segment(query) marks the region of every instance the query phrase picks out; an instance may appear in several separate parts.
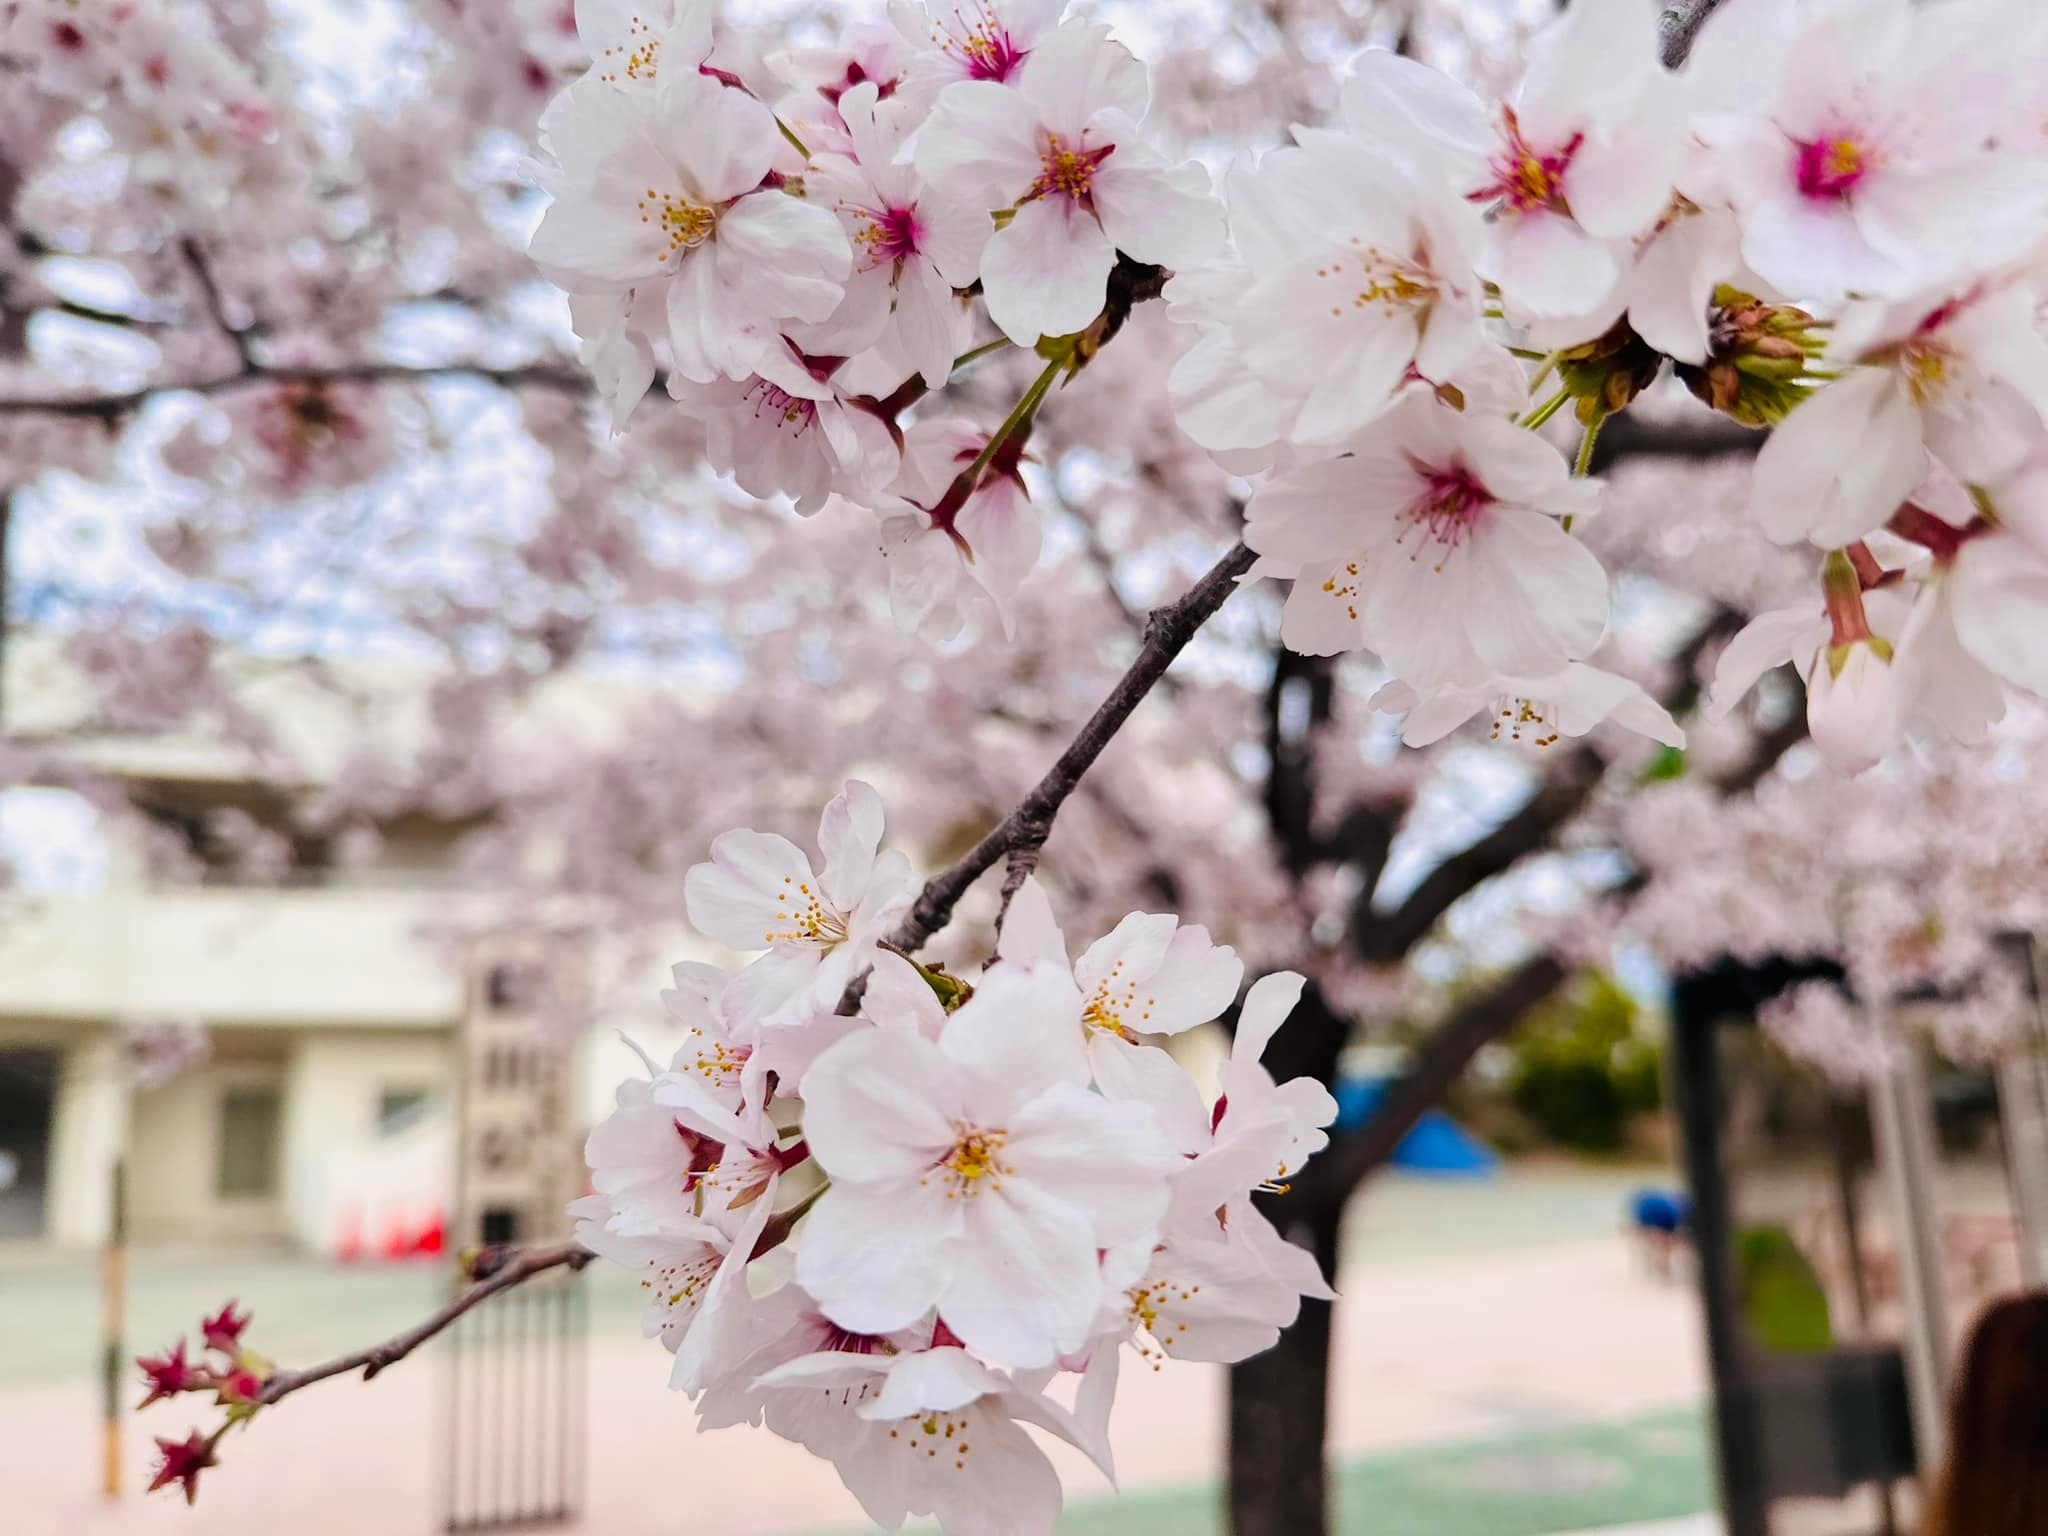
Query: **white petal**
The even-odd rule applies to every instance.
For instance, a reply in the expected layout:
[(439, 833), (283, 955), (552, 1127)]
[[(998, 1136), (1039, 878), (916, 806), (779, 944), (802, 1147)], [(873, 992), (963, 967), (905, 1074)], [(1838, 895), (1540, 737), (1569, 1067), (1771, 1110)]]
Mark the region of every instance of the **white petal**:
[(1273, 1035), (1296, 1006), (1305, 985), (1305, 976), (1291, 971), (1280, 971), (1263, 976), (1249, 989), (1239, 1015), (1231, 1052), (1232, 1061), (1256, 1062), (1261, 1059)]
[(829, 1188), (806, 1218), (797, 1254), (796, 1280), (832, 1321), (854, 1332), (878, 1334), (905, 1328), (925, 1317), (946, 1289), (954, 1267), (949, 1255), (963, 1227), (962, 1201), (946, 1198), (945, 1180), (933, 1180), (930, 1184), (888, 1193), (840, 1183)]
[(884, 810), (879, 796), (871, 786), (859, 780), (849, 780), (823, 811), (818, 831), (818, 846), (826, 861), (819, 880), (832, 903), (843, 912), (856, 907), (873, 868), (884, 828)]
[(1827, 547), (1841, 546), (1882, 526), (1923, 479), (1926, 469), (1921, 416), (1887, 369), (1856, 369), (1804, 401), (1763, 441), (1752, 479), (1752, 511), (1769, 536), (1782, 544), (1807, 539)]
[(788, 931), (791, 908), (802, 906), (804, 886), (815, 884), (810, 865), (804, 853), (784, 837), (738, 828), (720, 835), (711, 845), (711, 861), (693, 866), (685, 876), (686, 909), (693, 926), (706, 936), (739, 949), (759, 949), (773, 942), (776, 934)]
[(983, 979), (972, 998), (950, 1017), (939, 1047), (949, 1059), (974, 1076), (978, 1103), (988, 1102), (999, 1112), (1053, 1086), (1086, 1084), (1088, 1071), (1082, 1042), (1081, 999), (1063, 962), (999, 967)]
[(953, 1146), (964, 1103), (952, 1069), (933, 1045), (911, 1030), (875, 1028), (857, 1033), (821, 1055), (806, 1078), (804, 1135), (820, 1165), (836, 1182), (914, 1184)]
[(1019, 346), (1033, 347), (1041, 336), (1062, 336), (1081, 331), (1103, 308), (1108, 275), (1115, 262), (1115, 250), (1098, 223), (1063, 198), (1045, 198), (1023, 204), (1006, 227), (994, 234), (982, 257), (984, 295), (991, 319)]

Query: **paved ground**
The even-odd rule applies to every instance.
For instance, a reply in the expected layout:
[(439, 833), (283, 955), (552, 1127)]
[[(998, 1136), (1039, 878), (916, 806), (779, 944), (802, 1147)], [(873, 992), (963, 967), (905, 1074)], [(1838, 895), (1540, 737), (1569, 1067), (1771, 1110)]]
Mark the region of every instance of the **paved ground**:
[[(1646, 1277), (1616, 1232), (1627, 1174), (1524, 1170), (1484, 1186), (1384, 1182), (1367, 1194), (1341, 1274), (1333, 1428), (1347, 1533), (1373, 1536), (1516, 1536), (1688, 1514), (1705, 1506), (1705, 1462), (1696, 1409), (1703, 1389), (1696, 1308), (1689, 1290)], [(0, 1517), (8, 1536), (96, 1536), (164, 1530), (224, 1536), (287, 1530), (408, 1536), (436, 1529), (444, 1370), (430, 1359), (363, 1386), (341, 1383), (302, 1396), (235, 1437), (194, 1518), (173, 1498), (105, 1505), (96, 1497), (95, 1397), (89, 1376), (96, 1302), (88, 1269), (58, 1262), (0, 1266), (0, 1483), (24, 1524)], [(589, 1508), (580, 1530), (600, 1536), (774, 1536), (857, 1528), (858, 1516), (827, 1466), (756, 1431), (693, 1436), (685, 1406), (665, 1391), (665, 1356), (634, 1336), (628, 1288), (600, 1276), (594, 1299)], [(285, 1362), (303, 1361), (401, 1328), (438, 1294), (435, 1274), (401, 1269), (344, 1274), (281, 1261), (227, 1266), (161, 1256), (138, 1263), (133, 1339), (164, 1340), (230, 1289), (257, 1308), (262, 1346)], [(1123, 1496), (1068, 1462), (1072, 1536), (1204, 1536), (1222, 1429), (1222, 1373), (1183, 1365), (1162, 1373), (1128, 1372), (1116, 1428)], [(190, 1411), (166, 1404), (129, 1423), (128, 1466), (144, 1465), (149, 1434), (183, 1432)]]

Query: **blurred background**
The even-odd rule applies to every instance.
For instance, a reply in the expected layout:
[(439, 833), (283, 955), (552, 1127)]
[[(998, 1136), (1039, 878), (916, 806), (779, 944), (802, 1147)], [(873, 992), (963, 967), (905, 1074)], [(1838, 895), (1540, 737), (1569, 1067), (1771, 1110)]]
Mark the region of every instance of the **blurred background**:
[[(743, 1428), (696, 1438), (628, 1280), (601, 1268), (497, 1302), (376, 1383), (322, 1386), (238, 1431), (198, 1510), (143, 1490), (155, 1434), (179, 1437), (204, 1415), (177, 1401), (137, 1414), (134, 1368), (232, 1298), (253, 1311), (252, 1346), (297, 1366), (397, 1333), (448, 1298), (462, 1249), (561, 1239), (587, 1133), (622, 1078), (678, 1041), (657, 997), (670, 963), (720, 957), (681, 924), (681, 877), (718, 831), (748, 824), (808, 841), (816, 809), (848, 774), (882, 789), (893, 844), (933, 871), (972, 844), (1035, 780), (1131, 659), (1149, 607), (1178, 595), (1236, 537), (1243, 489), (1174, 430), (1163, 380), (1183, 340), (1152, 304), (1041, 417), (1026, 478), (1050, 528), (1011, 641), (974, 626), (938, 645), (896, 629), (870, 514), (842, 504), (804, 520), (705, 471), (699, 429), (657, 394), (613, 437), (577, 359), (566, 307), (522, 255), (540, 204), (526, 168), (540, 108), (584, 67), (567, 0), (0, 0), (0, 1473), (11, 1531), (568, 1529), (836, 1536), (862, 1525), (828, 1465)], [(1588, 532), (1618, 580), (1606, 666), (1638, 679), (1685, 720), (1685, 753), (1600, 734), (1530, 752), (1476, 727), (1416, 752), (1365, 704), (1383, 679), (1370, 657), (1303, 659), (1278, 647), (1278, 592), (1247, 588), (1210, 624), (1064, 810), (1040, 871), (1077, 946), (1134, 909), (1179, 911), (1264, 970), (1300, 968), (1313, 983), (1267, 1064), (1331, 1082), (1345, 1111), (1335, 1143), (1270, 1210), (1331, 1271), (1341, 1296), (1245, 1366), (1128, 1370), (1115, 1424), (1121, 1491), (1067, 1458), (1070, 1533), (1344, 1532), (1344, 1536), (1829, 1536), (1910, 1530), (1959, 1336), (1989, 1296), (2040, 1280), (2048, 1242), (2038, 986), (2041, 719), (2015, 713), (1983, 749), (1918, 752), (1856, 781), (1832, 777), (1807, 750), (1798, 679), (1780, 674), (1727, 720), (1699, 715), (1701, 684), (1730, 635), (1811, 577), (1743, 517), (1755, 442), (1663, 381), (1599, 438), (1608, 504)], [(1217, 169), (1331, 110), (1344, 61), (1366, 44), (1397, 47), (1490, 89), (1509, 79), (1549, 0), (1109, 0), (1089, 6), (1153, 66), (1155, 124)], [(731, 3), (754, 78), (801, 79), (807, 51), (864, 47), (882, 5)], [(1031, 372), (995, 357), (954, 386), (968, 414), (1000, 414)], [(958, 966), (987, 954), (996, 897), (981, 890), (936, 948)], [(1227, 1020), (1176, 1043), (1199, 1074), (1227, 1051)]]

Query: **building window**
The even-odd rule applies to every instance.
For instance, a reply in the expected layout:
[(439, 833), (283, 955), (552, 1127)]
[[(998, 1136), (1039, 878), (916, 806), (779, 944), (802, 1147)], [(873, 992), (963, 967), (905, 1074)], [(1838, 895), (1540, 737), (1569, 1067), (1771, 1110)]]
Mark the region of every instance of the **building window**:
[(388, 1138), (401, 1134), (420, 1122), (428, 1112), (432, 1094), (424, 1088), (386, 1088), (380, 1093), (378, 1113), (378, 1136)]
[(269, 1087), (230, 1088), (221, 1099), (217, 1192), (223, 1198), (264, 1198), (276, 1195), (278, 1178), (278, 1136), (281, 1113), (281, 1098), (278, 1089)]

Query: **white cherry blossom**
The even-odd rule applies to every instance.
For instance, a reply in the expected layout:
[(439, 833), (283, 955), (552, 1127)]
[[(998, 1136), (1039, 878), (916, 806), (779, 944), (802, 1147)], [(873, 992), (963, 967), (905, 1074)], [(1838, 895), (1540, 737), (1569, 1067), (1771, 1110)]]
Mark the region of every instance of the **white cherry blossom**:
[(825, 321), (839, 304), (852, 264), (851, 245), (830, 211), (768, 182), (777, 160), (789, 152), (771, 112), (752, 96), (700, 73), (664, 71), (652, 91), (621, 91), (592, 76), (564, 91), (542, 120), (543, 142), (558, 164), (543, 179), (553, 199), (528, 248), (548, 277), (573, 292), (620, 294), (653, 284), (664, 289), (673, 366), (681, 377), (698, 382), (750, 374), (787, 321)]
[(1351, 454), (1281, 474), (1255, 492), (1248, 515), (1245, 542), (1262, 557), (1252, 573), (1295, 577), (1283, 620), (1283, 637), (1293, 650), (1326, 655), (1364, 646), (1374, 649), (1398, 677), (1420, 690), (1485, 683), (1492, 675), (1542, 676), (1586, 655), (1598, 643), (1606, 623), (1606, 577), (1597, 560), (1553, 519), (1591, 511), (1598, 494), (1592, 483), (1573, 479), (1555, 448), (1507, 421), (1448, 408), (1424, 390), (1405, 395), (1369, 428)]
[(817, 841), (826, 863), (818, 873), (800, 848), (778, 835), (743, 829), (724, 833), (712, 843), (710, 862), (692, 866), (685, 880), (685, 900), (691, 924), (707, 936), (738, 949), (768, 949), (743, 974), (764, 1024), (803, 1023), (818, 1013), (832, 1013), (846, 985), (870, 962), (878, 943), (907, 908), (918, 884), (907, 859), (899, 852), (880, 853), (884, 814), (879, 796), (864, 782), (850, 780), (821, 815)]
[(927, 182), (948, 195), (977, 195), (988, 209), (1009, 214), (982, 253), (980, 275), (990, 318), (1020, 346), (1082, 330), (1103, 307), (1108, 277), (1119, 250), (1137, 260), (1175, 266), (1214, 248), (1221, 236), (1220, 213), (1200, 165), (1171, 163), (1147, 142), (1138, 127), (1149, 96), (1143, 66), (1102, 28), (1069, 23), (1042, 37), (1026, 59), (1015, 89), (974, 79), (946, 87), (918, 139), (915, 164)]
[(1165, 1208), (1169, 1153), (1144, 1105), (1111, 1102), (1088, 1091), (1079, 992), (1056, 966), (1000, 967), (948, 1021), (936, 1044), (911, 1029), (878, 1028), (851, 1037), (820, 1058), (806, 1083), (805, 1139), (833, 1182), (807, 1221), (795, 1274), (827, 1315), (851, 1330), (870, 1334), (907, 1326), (932, 1308), (967, 1347), (1001, 1364), (1038, 1368), (1078, 1350), (1088, 1336), (1099, 1298), (1098, 1252), (1107, 1246), (1149, 1238)]

